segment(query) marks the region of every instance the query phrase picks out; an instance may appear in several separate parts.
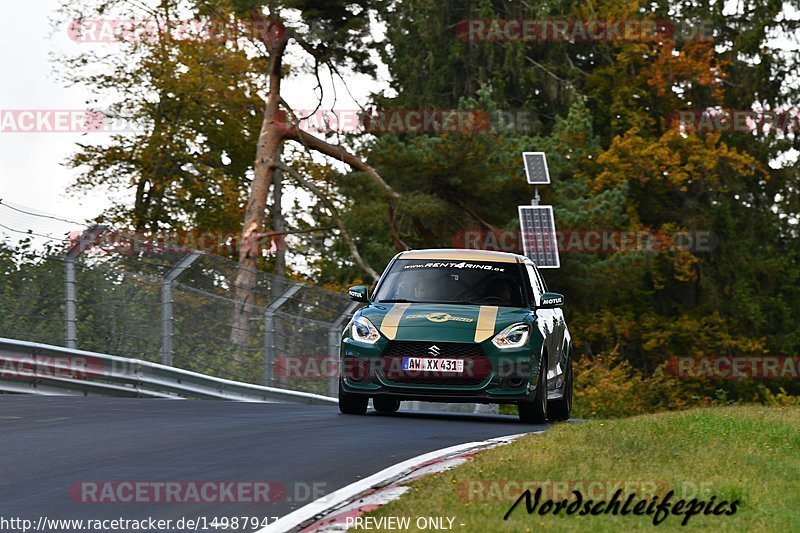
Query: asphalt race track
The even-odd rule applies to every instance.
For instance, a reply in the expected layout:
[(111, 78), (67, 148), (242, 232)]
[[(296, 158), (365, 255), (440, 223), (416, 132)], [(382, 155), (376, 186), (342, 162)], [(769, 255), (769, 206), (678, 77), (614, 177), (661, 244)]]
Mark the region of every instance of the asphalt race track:
[[(543, 429), (545, 426), (523, 425), (513, 416), (408, 412), (386, 417), (370, 412), (364, 417), (340, 415), (335, 407), (286, 404), (258, 404), (215, 401), (181, 401), (148, 399), (82, 398), (0, 395), (0, 448), (4, 457), (0, 484), (0, 517), (17, 517), (37, 521), (42, 515), (50, 519), (163, 519), (231, 517), (279, 517), (333, 491), (394, 464), (421, 454), (461, 443)], [(94, 503), (83, 491), (87, 485), (107, 488), (123, 482), (268, 482), (271, 487), (283, 487), (272, 503), (219, 503), (205, 498), (202, 503), (165, 503), (144, 495), (139, 502)]]

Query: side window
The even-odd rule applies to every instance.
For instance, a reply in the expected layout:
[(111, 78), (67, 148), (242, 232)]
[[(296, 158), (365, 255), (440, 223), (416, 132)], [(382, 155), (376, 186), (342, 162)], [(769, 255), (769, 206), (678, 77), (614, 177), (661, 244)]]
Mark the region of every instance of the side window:
[(540, 284), (541, 283), (537, 273), (532, 265), (526, 263), (525, 265), (533, 294), (534, 299), (534, 303), (538, 306), (541, 300), (541, 296), (543, 292), (542, 288)]

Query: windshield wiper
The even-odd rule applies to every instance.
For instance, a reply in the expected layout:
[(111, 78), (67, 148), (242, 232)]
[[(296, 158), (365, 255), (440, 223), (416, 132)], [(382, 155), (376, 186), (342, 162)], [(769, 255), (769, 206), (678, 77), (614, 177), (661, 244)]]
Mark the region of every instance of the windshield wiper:
[(404, 299), (385, 299), (377, 302), (378, 303), (420, 303), (420, 302)]

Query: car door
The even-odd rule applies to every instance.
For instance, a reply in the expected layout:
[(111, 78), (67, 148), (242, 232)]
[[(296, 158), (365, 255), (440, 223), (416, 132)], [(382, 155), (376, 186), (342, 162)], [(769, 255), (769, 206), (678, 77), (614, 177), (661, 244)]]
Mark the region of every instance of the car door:
[[(555, 343), (558, 350), (558, 360), (562, 360), (565, 355), (564, 350), (564, 341), (566, 333), (566, 326), (563, 309), (559, 308), (553, 309), (556, 323), (556, 339)], [(549, 290), (545, 280), (538, 268), (534, 268), (538, 276), (543, 292), (548, 292)]]
[[(557, 377), (561, 376), (565, 369), (564, 365), (567, 354), (565, 351), (566, 324), (563, 309), (559, 308), (553, 309), (554, 315), (554, 338), (553, 342), (555, 351), (558, 355), (550, 361), (551, 372), (547, 378), (555, 382)], [(539, 278), (541, 286), (544, 292), (548, 292), (549, 290), (544, 279), (539, 270), (535, 268), (537, 274)]]
[(533, 296), (534, 303), (537, 307), (535, 313), (538, 326), (544, 337), (544, 346), (546, 347), (548, 355), (548, 367), (547, 371), (548, 385), (553, 378), (555, 369), (560, 357), (560, 349), (556, 341), (558, 334), (558, 317), (556, 313), (557, 309), (543, 309), (539, 308), (541, 297), (544, 291), (541, 278), (533, 263), (526, 262), (525, 266)]

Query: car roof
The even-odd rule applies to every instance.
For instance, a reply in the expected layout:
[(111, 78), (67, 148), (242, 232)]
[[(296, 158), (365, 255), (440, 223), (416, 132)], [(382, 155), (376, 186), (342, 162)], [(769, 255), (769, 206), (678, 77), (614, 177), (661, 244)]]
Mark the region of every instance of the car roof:
[(398, 255), (397, 259), (418, 259), (443, 260), (491, 261), (496, 262), (518, 263), (527, 262), (525, 257), (520, 255), (504, 252), (484, 250), (464, 249), (423, 249), (419, 250), (410, 250), (402, 252)]

